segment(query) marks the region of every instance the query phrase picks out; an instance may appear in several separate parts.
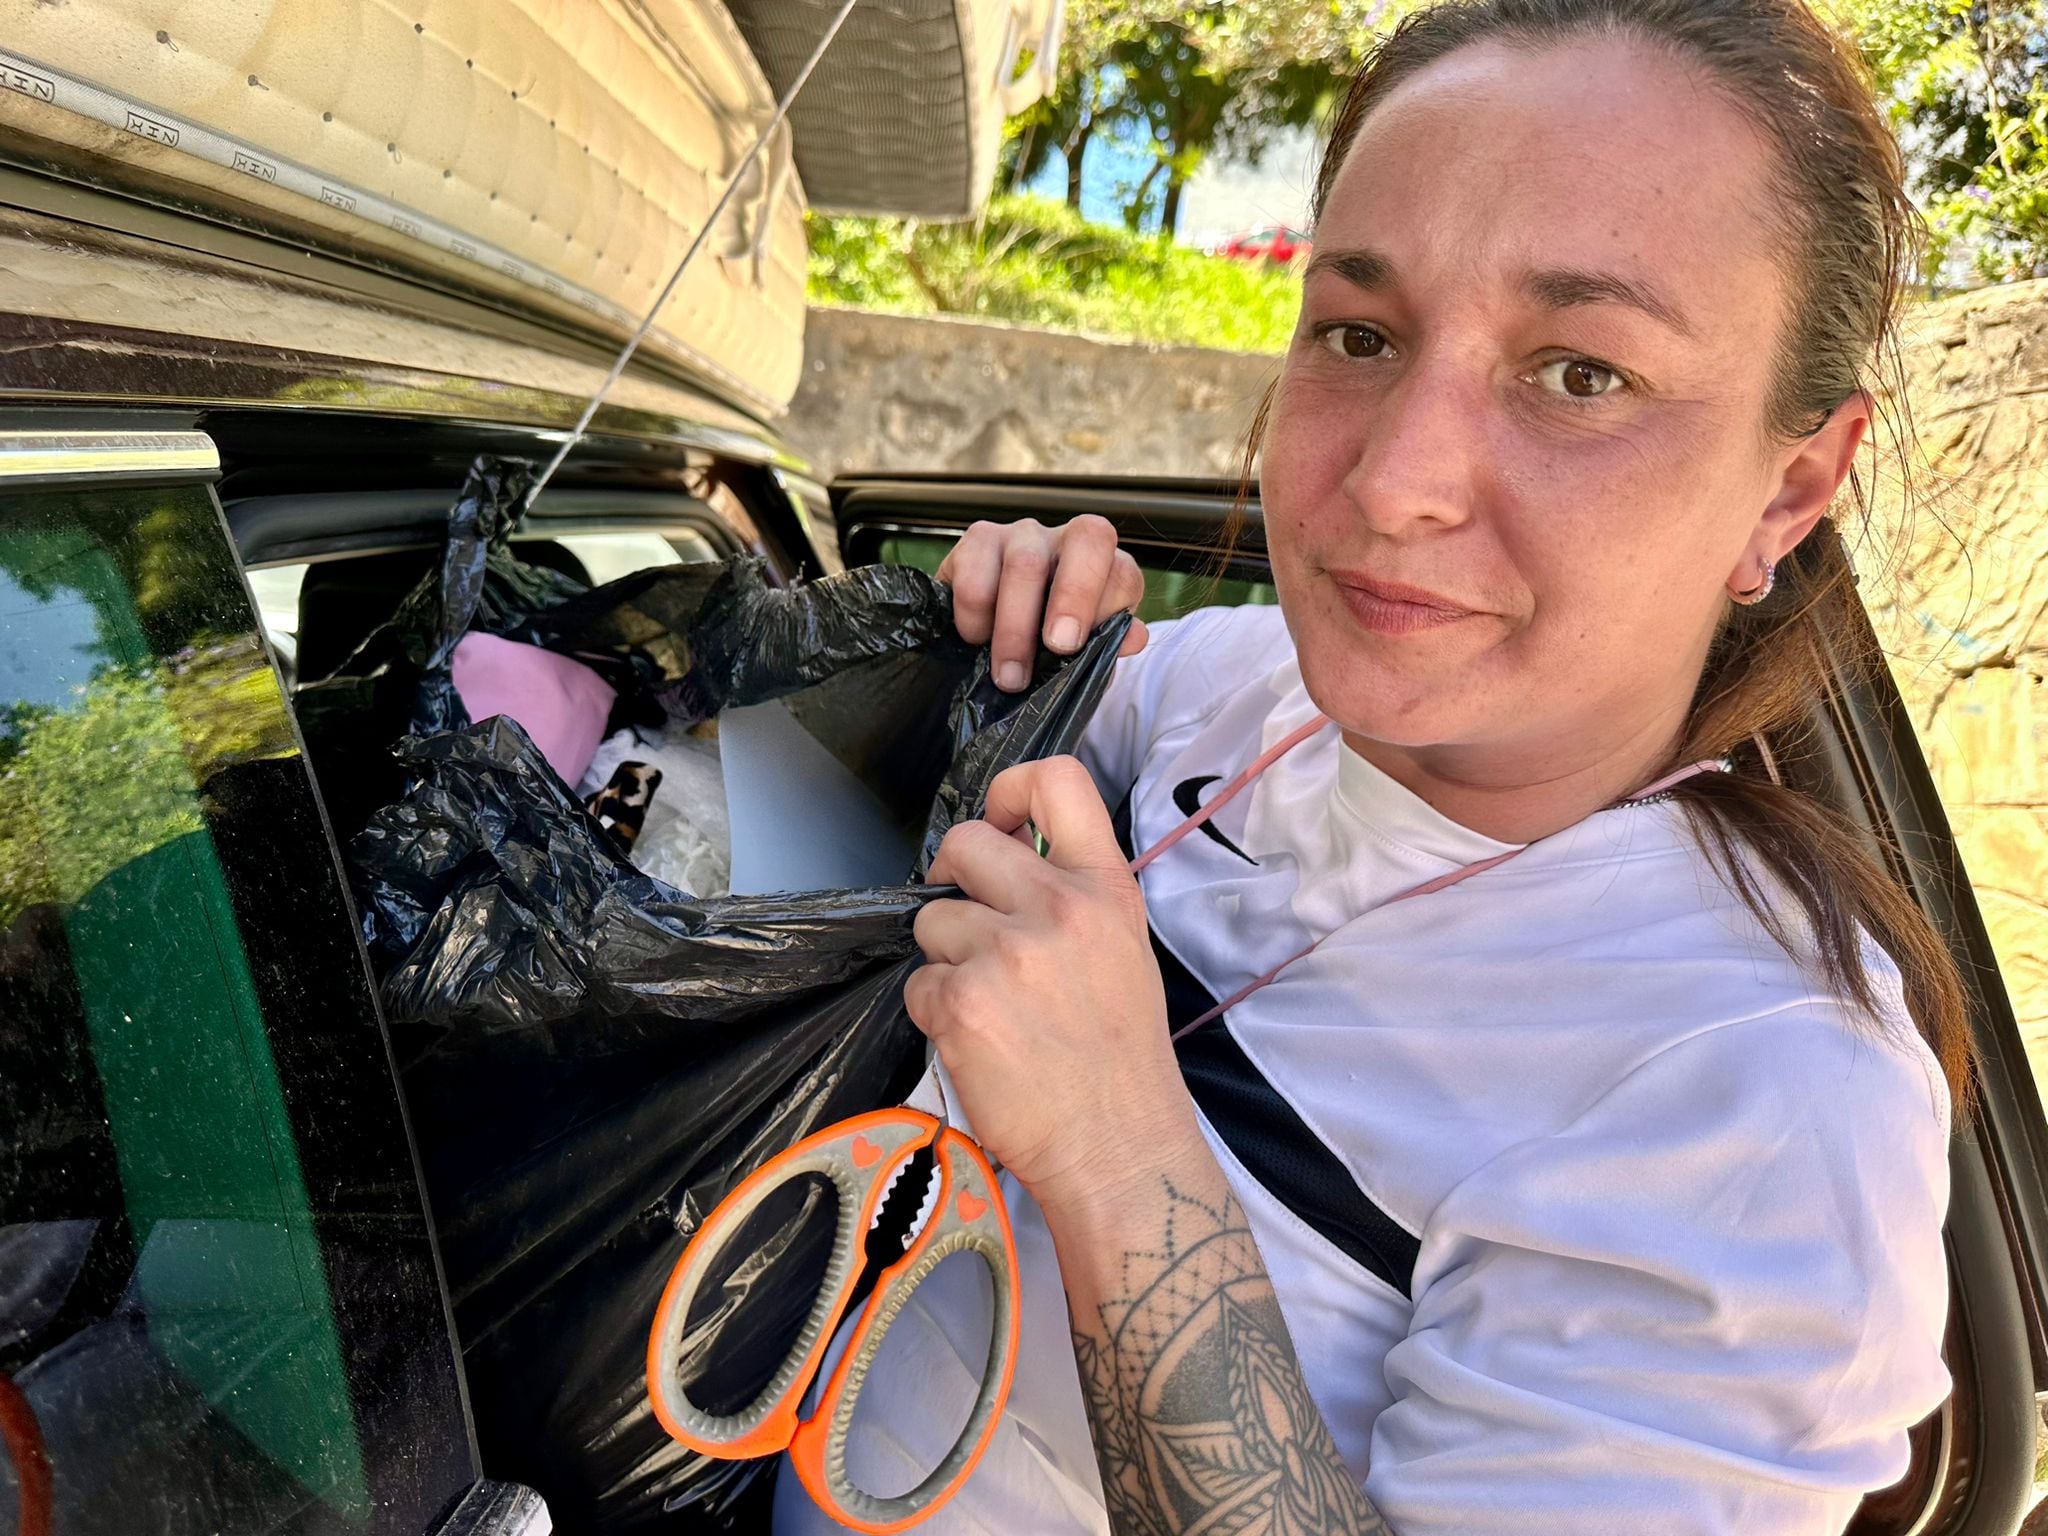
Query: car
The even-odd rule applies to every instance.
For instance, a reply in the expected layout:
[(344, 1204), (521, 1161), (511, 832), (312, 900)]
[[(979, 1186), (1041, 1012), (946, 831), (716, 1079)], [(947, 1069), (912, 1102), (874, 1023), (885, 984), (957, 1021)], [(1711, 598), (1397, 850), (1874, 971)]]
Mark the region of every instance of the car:
[[(634, 257), (596, 249), (544, 266), (526, 225), (573, 251), (629, 196), (580, 166), (593, 145), (650, 181), (665, 173), (616, 104), (638, 76), (666, 91), (682, 66), (649, 45), (555, 112), (574, 142), (532, 128), (525, 156), (478, 170), (462, 146), (386, 138), (347, 88), (286, 113), (290, 60), (247, 61), (168, 32), (135, 34), (152, 69), (213, 68), (245, 96), (257, 139), (173, 111), (178, 100), (84, 92), (90, 55), (52, 62), (66, 10), (7, 0), (0, 82), (0, 1515), (24, 1536), (207, 1532), (505, 1536), (603, 1528), (592, 1491), (520, 1435), (477, 1333), (479, 1289), (449, 1287), (449, 1223), (426, 1196), (399, 1060), (363, 945), (343, 851), (357, 785), (305, 751), (299, 689), (341, 664), (439, 556), (449, 502), (478, 453), (545, 462), (566, 439), (654, 283), (648, 253), (677, 245), (650, 212)], [(1239, 487), (1195, 479), (863, 473), (820, 484), (771, 422), (792, 375), (800, 184), (780, 158), (516, 533), (520, 554), (592, 581), (655, 565), (752, 553), (782, 582), (879, 561), (933, 569), (972, 521), (1106, 516), (1147, 573), (1146, 616), (1273, 597), (1256, 515), (1220, 574), (1211, 556)], [(2011, 1536), (2032, 1498), (2038, 1394), (2048, 1382), (2048, 1128), (1972, 894), (1900, 697), (1882, 669), (1841, 670), (1806, 731), (1772, 745), (1782, 772), (1906, 851), (1898, 871), (1956, 949), (1984, 1062), (1982, 1118), (1951, 1146), (1949, 1401), (1916, 1430), (1907, 1475), (1863, 1503), (1855, 1536)], [(507, 95), (469, 110), (507, 114), (546, 44), (528, 11), (441, 4), (399, 21), (354, 56), (457, 94), (487, 73)], [(694, 64), (737, 121), (765, 127), (773, 97), (729, 26), (709, 11)], [(373, 229), (374, 190), (333, 174), (280, 190), (318, 154), (323, 110), (352, 132), (341, 159), (376, 168), (398, 155), (427, 209), (392, 201)], [(762, 1479), (747, 1500), (653, 1516), (657, 1529), (760, 1529)], [(68, 8), (134, 30), (122, 6)]]
[(1283, 225), (1265, 225), (1233, 235), (1215, 246), (1211, 254), (1253, 263), (1268, 261), (1286, 265), (1307, 254), (1312, 248), (1312, 238), (1307, 234)]

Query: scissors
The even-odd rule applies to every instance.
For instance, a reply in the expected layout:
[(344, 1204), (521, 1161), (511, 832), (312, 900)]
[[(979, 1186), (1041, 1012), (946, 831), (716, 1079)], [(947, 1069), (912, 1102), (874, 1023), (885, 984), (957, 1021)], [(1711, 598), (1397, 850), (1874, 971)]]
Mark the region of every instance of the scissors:
[[(818, 1506), (842, 1524), (878, 1536), (907, 1529), (933, 1514), (962, 1487), (992, 1438), (1015, 1372), (1019, 1328), (1017, 1253), (994, 1169), (975, 1141), (936, 1117), (912, 1108), (889, 1108), (841, 1121), (793, 1145), (746, 1178), (714, 1209), (677, 1261), (656, 1311), (648, 1343), (648, 1388), (653, 1411), (666, 1432), (692, 1450), (715, 1459), (750, 1459), (788, 1450), (797, 1475)], [(838, 1192), (838, 1226), (820, 1291), (790, 1353), (752, 1404), (730, 1415), (709, 1415), (688, 1400), (676, 1369), (693, 1300), (722, 1245), (774, 1191), (809, 1174), (827, 1178)], [(975, 1403), (954, 1445), (924, 1481), (902, 1496), (876, 1497), (853, 1485), (846, 1470), (846, 1438), (858, 1393), (890, 1327), (913, 1291), (951, 1254), (975, 1252), (989, 1268), (994, 1285), (994, 1318), (988, 1359)], [(861, 1274), (866, 1235), (894, 1176), (925, 1146), (933, 1150), (938, 1195), (931, 1216), (902, 1257), (881, 1272), (811, 1418), (799, 1421), (798, 1406), (816, 1376)]]

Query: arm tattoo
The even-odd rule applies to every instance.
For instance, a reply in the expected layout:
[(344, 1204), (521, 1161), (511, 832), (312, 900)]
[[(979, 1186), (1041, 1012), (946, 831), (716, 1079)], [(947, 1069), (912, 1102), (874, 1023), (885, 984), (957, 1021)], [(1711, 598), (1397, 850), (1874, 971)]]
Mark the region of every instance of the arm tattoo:
[(1163, 1179), (1163, 1241), (1153, 1250), (1124, 1252), (1119, 1295), (1096, 1306), (1094, 1319), (1077, 1318), (1073, 1337), (1112, 1527), (1118, 1536), (1326, 1536), (1393, 1536), (1340, 1457), (1305, 1382), (1271, 1285), (1243, 1212), (1227, 1191), (1219, 1208), (1188, 1196)]

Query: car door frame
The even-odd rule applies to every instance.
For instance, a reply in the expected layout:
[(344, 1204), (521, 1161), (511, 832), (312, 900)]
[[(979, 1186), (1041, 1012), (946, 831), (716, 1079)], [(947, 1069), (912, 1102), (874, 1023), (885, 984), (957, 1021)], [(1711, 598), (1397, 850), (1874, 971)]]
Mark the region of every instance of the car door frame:
[[(439, 1308), (438, 1321), (418, 1320), (426, 1349), (445, 1348), (453, 1400), (443, 1405), (459, 1414), (461, 1440), (435, 1448), (433, 1455), (465, 1464), (470, 1482), (454, 1487), (451, 1500), (421, 1528), (421, 1536), (540, 1536), (552, 1526), (545, 1504), (532, 1489), (482, 1476), (472, 1415), (435, 1234), (377, 990), (357, 938), (353, 904), (340, 855), (310, 776), (295, 718), (285, 709), (297, 762), (306, 774), (301, 812), (308, 867), (331, 866), (336, 911), (344, 920), (327, 948), (350, 952), (360, 970), (360, 994), (353, 999), (375, 1022), (389, 1094), (387, 1121), (399, 1135), (381, 1154), (392, 1170), (410, 1170), (428, 1277)], [(241, 562), (216, 490), (222, 465), (215, 441), (188, 421), (158, 413), (97, 412), (88, 417), (57, 417), (42, 411), (0, 411), (0, 499), (64, 490), (137, 497), (138, 512), (147, 512), (149, 494), (169, 490), (202, 497), (218, 529), (224, 558)], [(298, 1152), (307, 1156), (301, 1130), (303, 1081), (295, 1081), (285, 1097)], [(263, 633), (244, 568), (239, 585), (256, 635)], [(336, 1174), (323, 1164), (306, 1168), (309, 1181), (325, 1187)], [(376, 1092), (376, 1066), (367, 1062), (358, 1089)], [(262, 653), (277, 677), (277, 659), (265, 641)], [(276, 970), (275, 957), (265, 956), (263, 969)]]

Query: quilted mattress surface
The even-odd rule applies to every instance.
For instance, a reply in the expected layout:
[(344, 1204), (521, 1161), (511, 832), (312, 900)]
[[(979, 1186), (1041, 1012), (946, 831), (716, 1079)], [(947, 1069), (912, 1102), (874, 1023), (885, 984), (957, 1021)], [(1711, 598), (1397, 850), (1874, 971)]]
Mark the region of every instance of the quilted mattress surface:
[[(729, 12), (711, 0), (81, 0), (0, 0), (0, 138), (83, 152), (110, 182), (126, 176), (237, 218), (576, 318), (623, 338), (649, 306), (773, 113), (774, 96)], [(785, 123), (751, 170), (646, 341), (758, 413), (784, 408), (800, 373), (804, 298), (804, 196)]]

